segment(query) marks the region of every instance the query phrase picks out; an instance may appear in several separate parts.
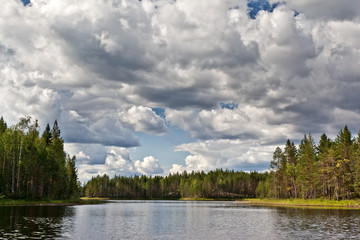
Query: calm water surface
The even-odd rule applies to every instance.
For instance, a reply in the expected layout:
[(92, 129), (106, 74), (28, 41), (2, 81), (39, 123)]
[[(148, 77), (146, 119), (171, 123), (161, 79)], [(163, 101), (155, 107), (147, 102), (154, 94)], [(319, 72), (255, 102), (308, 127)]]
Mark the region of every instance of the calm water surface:
[(96, 205), (91, 205), (52, 207), (37, 206), (27, 207), (0, 207), (0, 239), (134, 239), (268, 239), (360, 239), (360, 210), (298, 209), (249, 206), (233, 202), (164, 201), (112, 201), (106, 204)]

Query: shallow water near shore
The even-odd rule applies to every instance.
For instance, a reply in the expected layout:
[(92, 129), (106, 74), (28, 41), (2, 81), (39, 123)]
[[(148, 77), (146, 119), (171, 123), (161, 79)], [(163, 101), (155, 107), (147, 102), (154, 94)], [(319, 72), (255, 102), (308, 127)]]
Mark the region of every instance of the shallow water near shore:
[(16, 206), (0, 207), (0, 238), (11, 239), (128, 239), (261, 239), (356, 239), (360, 238), (360, 210), (320, 209), (306, 209), (256, 206), (242, 204), (238, 202), (196, 201), (110, 201), (106, 204), (67, 206)]

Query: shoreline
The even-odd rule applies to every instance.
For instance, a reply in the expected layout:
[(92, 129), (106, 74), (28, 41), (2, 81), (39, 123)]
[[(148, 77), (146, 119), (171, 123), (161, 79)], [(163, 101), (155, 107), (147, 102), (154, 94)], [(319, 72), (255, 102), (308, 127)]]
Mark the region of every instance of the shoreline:
[(110, 200), (107, 198), (81, 198), (73, 200), (38, 200), (16, 199), (12, 199), (2, 198), (4, 199), (0, 199), (0, 207), (13, 206), (70, 206), (81, 205), (94, 204), (98, 204), (105, 203), (106, 200)]
[(317, 209), (353, 209), (360, 210), (360, 199), (346, 200), (334, 201), (336, 200), (318, 199), (263, 199), (257, 198), (251, 199), (247, 198), (248, 199), (241, 200), (236, 202), (249, 205), (263, 206), (284, 207), (300, 208)]
[(235, 201), (242, 201), (241, 199), (221, 198), (215, 199), (217, 198), (180, 198), (170, 199), (166, 198), (162, 199), (156, 198), (152, 199), (148, 199), (138, 198), (140, 199), (132, 198), (127, 198), (129, 199), (123, 198), (119, 199), (113, 198), (103, 198), (97, 197), (91, 198), (87, 197), (83, 197), (75, 200), (38, 200), (16, 199), (8, 199), (6, 198), (0, 199), (0, 207), (7, 206), (72, 206), (79, 205), (96, 204), (100, 204), (105, 203), (109, 200), (131, 200), (154, 201), (169, 201), (167, 200), (174, 201)]
[(301, 208), (316, 209), (353, 209), (360, 210), (360, 199), (346, 200), (334, 201), (336, 200), (318, 199), (273, 199), (267, 198), (263, 199), (257, 198), (232, 199), (200, 198), (190, 198), (168, 199), (122, 199), (100, 198), (93, 198), (83, 197), (78, 199), (72, 200), (36, 200), (14, 199), (0, 199), (0, 207), (9, 206), (69, 206), (82, 205), (101, 204), (105, 203), (109, 200), (147, 200), (151, 201), (158, 200), (189, 201), (232, 201), (241, 204), (258, 206), (279, 207)]

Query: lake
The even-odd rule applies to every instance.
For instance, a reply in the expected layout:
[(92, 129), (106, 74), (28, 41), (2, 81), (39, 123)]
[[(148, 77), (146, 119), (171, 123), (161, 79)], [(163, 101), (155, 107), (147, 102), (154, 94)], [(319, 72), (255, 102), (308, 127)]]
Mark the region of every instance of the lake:
[(109, 203), (94, 205), (62, 206), (52, 206), (0, 207), (0, 239), (129, 239), (268, 239), (360, 239), (360, 210), (309, 209), (251, 206), (235, 202), (199, 201), (109, 201)]

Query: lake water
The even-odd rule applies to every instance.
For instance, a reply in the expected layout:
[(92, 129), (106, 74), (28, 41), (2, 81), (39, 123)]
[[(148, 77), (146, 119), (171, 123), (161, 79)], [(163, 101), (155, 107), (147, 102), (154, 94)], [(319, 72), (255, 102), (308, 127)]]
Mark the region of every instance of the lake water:
[(112, 201), (105, 204), (93, 205), (63, 206), (0, 207), (0, 239), (128, 239), (268, 239), (360, 239), (360, 210), (350, 210), (306, 209), (250, 206), (234, 202), (162, 201)]

